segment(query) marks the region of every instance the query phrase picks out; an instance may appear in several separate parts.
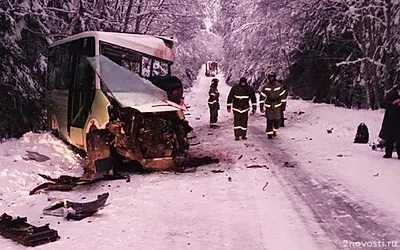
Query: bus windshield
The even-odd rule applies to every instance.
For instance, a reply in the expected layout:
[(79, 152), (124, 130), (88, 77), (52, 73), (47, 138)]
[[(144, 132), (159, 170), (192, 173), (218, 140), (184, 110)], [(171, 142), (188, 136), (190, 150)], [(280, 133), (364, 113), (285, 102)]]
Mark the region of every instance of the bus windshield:
[(120, 66), (104, 56), (100, 55), (101, 56), (89, 57), (88, 60), (91, 66), (98, 75), (102, 82), (112, 94), (117, 94), (126, 93), (122, 96), (129, 98), (129, 102), (133, 105), (141, 105), (162, 100), (167, 100), (167, 93), (154, 85), (149, 81), (141, 77), (136, 73)]
[(147, 78), (155, 76), (161, 76), (170, 75), (170, 66), (167, 62), (163, 62), (146, 56), (132, 50), (115, 45), (103, 42), (100, 42), (101, 47), (100, 51), (102, 52), (100, 54), (108, 58), (117, 64), (129, 70), (133, 71), (137, 73), (141, 76)]

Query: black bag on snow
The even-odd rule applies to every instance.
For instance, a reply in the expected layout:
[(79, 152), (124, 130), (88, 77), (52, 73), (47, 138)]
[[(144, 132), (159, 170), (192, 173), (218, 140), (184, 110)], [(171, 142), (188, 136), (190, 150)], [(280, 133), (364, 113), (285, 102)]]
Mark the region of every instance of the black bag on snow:
[(368, 143), (369, 139), (369, 134), (368, 127), (363, 123), (361, 123), (357, 128), (357, 132), (354, 141), (354, 143), (361, 143), (365, 144)]

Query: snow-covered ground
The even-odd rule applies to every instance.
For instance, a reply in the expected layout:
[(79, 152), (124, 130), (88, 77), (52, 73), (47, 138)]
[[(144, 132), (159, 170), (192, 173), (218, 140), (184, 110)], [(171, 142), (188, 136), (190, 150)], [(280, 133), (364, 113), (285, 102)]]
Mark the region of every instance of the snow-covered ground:
[[(203, 68), (193, 89), (186, 94), (186, 103), (191, 107), (187, 118), (194, 129), (200, 144), (191, 148), (191, 154), (195, 156), (212, 156), (219, 159), (220, 163), (199, 167), (194, 173), (132, 175), (129, 183), (123, 180), (103, 182), (77, 188), (69, 192), (49, 192), (30, 196), (29, 191), (44, 180), (36, 174), (42, 173), (55, 177), (64, 174), (79, 176), (82, 172), (80, 158), (70, 151), (68, 147), (47, 133), (41, 134), (28, 133), (22, 139), (6, 141), (0, 144), (0, 211), (15, 216), (27, 216), (29, 222), (35, 225), (50, 223), (50, 227), (56, 229), (61, 237), (59, 241), (36, 247), (36, 249), (58, 249), (62, 248), (95, 249), (229, 249), (235, 250), (252, 249), (344, 249), (346, 240), (355, 241), (398, 240), (400, 245), (399, 221), (400, 201), (400, 161), (395, 158), (387, 160), (382, 158), (383, 152), (374, 151), (367, 145), (352, 143), (358, 124), (364, 121), (370, 129), (371, 141), (375, 140), (381, 124), (382, 112), (348, 110), (296, 100), (288, 100), (287, 127), (281, 129), (276, 140), (268, 141), (265, 135), (265, 119), (258, 113), (249, 117), (248, 141), (233, 141), (232, 114), (226, 113), (226, 98), (230, 87), (224, 84), (224, 78), (220, 74), (221, 109), (219, 115), (220, 128), (209, 129), (209, 113), (207, 104), (208, 90), (212, 78), (205, 77)], [(94, 200), (97, 195), (109, 191), (109, 205), (94, 216), (78, 221), (67, 221), (62, 218), (43, 215), (42, 210), (54, 200), (67, 198), (79, 202)], [(27, 150), (47, 155), (51, 159), (41, 163), (24, 159)], [(16, 243), (0, 237), (0, 249), (25, 249)], [(267, 165), (268, 168), (246, 168), (253, 165)], [(285, 162), (293, 164), (293, 168), (282, 167)], [(329, 134), (325, 131), (332, 128), (334, 133)], [(214, 173), (210, 170), (221, 170), (223, 173)]]
[[(308, 170), (315, 171), (327, 178), (334, 178), (343, 183), (351, 191), (352, 195), (356, 195), (364, 200), (375, 204), (383, 210), (391, 211), (396, 218), (400, 219), (400, 171), (400, 163), (395, 152), (392, 159), (383, 159), (384, 151), (380, 150), (373, 151), (369, 144), (357, 144), (353, 143), (358, 125), (363, 122), (368, 126), (370, 135), (370, 143), (377, 141), (383, 117), (384, 111), (351, 110), (334, 107), (324, 104), (315, 104), (307, 102), (291, 100), (289, 104), (287, 115), (289, 119), (288, 128), (283, 129), (282, 134), (286, 144), (282, 147), (290, 152), (296, 161), (301, 161)], [(327, 130), (333, 128), (332, 133), (328, 135)], [(304, 114), (298, 115), (301, 110)]]

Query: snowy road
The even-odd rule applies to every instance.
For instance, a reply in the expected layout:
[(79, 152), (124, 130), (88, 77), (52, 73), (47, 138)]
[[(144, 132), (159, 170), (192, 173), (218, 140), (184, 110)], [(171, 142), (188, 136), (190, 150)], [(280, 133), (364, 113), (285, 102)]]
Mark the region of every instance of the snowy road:
[[(234, 142), (231, 120), (226, 119), (231, 116), (225, 112), (225, 95), (222, 99), (221, 112), (225, 121), (219, 130), (212, 132), (204, 125), (202, 134), (207, 136), (211, 139), (203, 139), (202, 150), (209, 150), (210, 154), (231, 161), (238, 171), (246, 171), (239, 181), (250, 185), (261, 185), (261, 178), (270, 182), (267, 190), (275, 196), (278, 191), (282, 201), (272, 213), (279, 219), (279, 211), (284, 210), (286, 215), (279, 220), (280, 225), (273, 224), (274, 232), (266, 235), (261, 233), (261, 237), (267, 237), (269, 244), (263, 244), (253, 249), (293, 249), (295, 246), (281, 246), (282, 241), (274, 241), (274, 234), (284, 235), (295, 242), (311, 244), (309, 236), (312, 235), (313, 247), (321, 249), (344, 249), (348, 247), (390, 249), (400, 249), (400, 232), (399, 228), (400, 216), (400, 165), (398, 160), (385, 161), (376, 152), (372, 152), (367, 145), (359, 145), (351, 143), (357, 126), (360, 122), (366, 122), (370, 127), (372, 141), (376, 138), (382, 116), (381, 112), (347, 110), (324, 105), (310, 104), (306, 102), (291, 100), (287, 113), (289, 126), (281, 129), (280, 136), (272, 141), (265, 140), (265, 119), (258, 114), (250, 116), (249, 140), (245, 142)], [(255, 179), (247, 179), (248, 171), (245, 166), (253, 164), (260, 165), (266, 164), (269, 166), (269, 176), (262, 172), (251, 172)], [(207, 86), (197, 86), (192, 95), (192, 101), (201, 94), (206, 97)], [(204, 120), (206, 108), (205, 104), (197, 104), (198, 113), (195, 119)], [(302, 236), (297, 239), (292, 233), (300, 229), (307, 233), (307, 237)], [(268, 199), (269, 194), (251, 197), (257, 200)], [(263, 203), (261, 210), (273, 205), (270, 203)], [(330, 135), (325, 130), (334, 127), (334, 132)], [(222, 85), (220, 91), (227, 94), (226, 86)], [(295, 167), (291, 168), (284, 167), (285, 161)], [(285, 228), (295, 222), (296, 228)], [(299, 249), (307, 249), (311, 247), (300, 246)], [(352, 244), (360, 241), (361, 246)], [(199, 83), (204, 85), (205, 78)], [(241, 197), (247, 201), (249, 197)]]
[[(86, 249), (207, 249), (248, 250), (269, 249), (274, 250), (311, 249), (346, 249), (346, 241), (361, 241), (365, 244), (374, 241), (399, 241), (399, 248), (374, 247), (358, 247), (358, 249), (400, 249), (399, 215), (400, 207), (400, 165), (397, 159), (382, 161), (380, 152), (373, 152), (365, 145), (353, 145), (351, 141), (360, 118), (365, 119), (372, 132), (378, 129), (382, 113), (365, 111), (347, 111), (324, 105), (316, 105), (290, 99), (288, 106), (288, 126), (280, 131), (278, 137), (272, 141), (267, 141), (264, 131), (264, 119), (258, 114), (250, 116), (248, 141), (233, 141), (232, 115), (225, 112), (226, 96), (229, 90), (222, 77), (219, 89), (221, 94), (220, 128), (214, 130), (208, 127), (207, 93), (211, 78), (205, 78), (201, 70), (198, 82), (186, 96), (186, 101), (191, 107), (188, 119), (195, 130), (200, 144), (191, 148), (191, 154), (195, 156), (212, 156), (219, 159), (221, 163), (198, 167), (194, 173), (133, 175), (129, 183), (120, 180), (100, 183), (67, 192), (53, 192), (31, 196), (27, 195), (30, 189), (43, 181), (36, 173), (43, 173), (55, 176), (62, 174), (81, 174), (80, 160), (61, 143), (48, 134), (27, 134), (22, 139), (0, 143), (0, 210), (14, 216), (27, 216), (29, 222), (35, 225), (50, 223), (50, 227), (58, 230), (61, 237), (59, 241), (34, 248), (39, 250), (65, 248)], [(77, 222), (43, 215), (41, 210), (53, 200), (67, 198), (77, 201), (90, 201), (103, 192), (110, 192), (109, 205), (96, 215)], [(25, 150), (39, 151), (52, 159), (42, 163), (23, 160)], [(13, 242), (0, 238), (1, 249), (26, 249)], [(325, 128), (335, 127), (333, 134), (327, 134)], [(255, 165), (266, 165), (268, 168), (247, 168)], [(346, 122), (338, 122), (336, 117), (346, 117)], [(283, 167), (285, 162), (293, 164), (293, 168)], [(212, 173), (219, 169), (223, 173)]]

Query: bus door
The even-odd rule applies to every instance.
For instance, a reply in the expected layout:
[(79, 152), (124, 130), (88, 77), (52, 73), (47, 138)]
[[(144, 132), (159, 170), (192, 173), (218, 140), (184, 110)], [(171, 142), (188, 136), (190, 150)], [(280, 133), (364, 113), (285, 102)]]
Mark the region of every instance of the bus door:
[(90, 113), (95, 93), (95, 75), (87, 60), (87, 57), (91, 57), (95, 55), (95, 40), (92, 36), (87, 38), (83, 38), (72, 42), (70, 47), (74, 60), (75, 69), (71, 75), (72, 80), (69, 92), (70, 92), (69, 99), (69, 130), (71, 142), (75, 145), (82, 148), (84, 147), (85, 133), (85, 126)]

